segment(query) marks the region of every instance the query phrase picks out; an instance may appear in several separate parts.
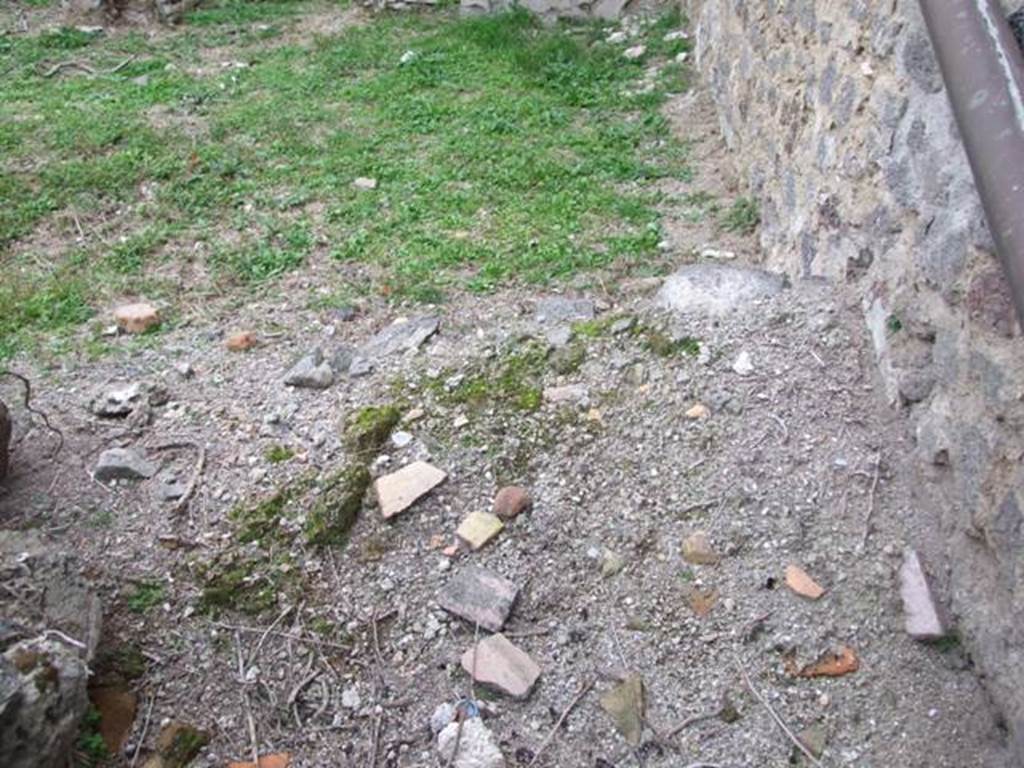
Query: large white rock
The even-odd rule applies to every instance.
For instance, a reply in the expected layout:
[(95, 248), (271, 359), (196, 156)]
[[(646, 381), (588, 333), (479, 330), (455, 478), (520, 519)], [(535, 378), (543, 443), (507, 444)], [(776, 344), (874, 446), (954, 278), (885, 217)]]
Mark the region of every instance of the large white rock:
[(762, 270), (722, 264), (694, 264), (681, 268), (667, 279), (657, 295), (656, 301), (659, 306), (679, 313), (718, 316), (747, 311), (758, 301), (766, 299), (781, 292), (785, 286), (785, 277)]
[(458, 749), (452, 768), (505, 768), (506, 762), (490, 731), (478, 717), (463, 721), (460, 735), (458, 722), (452, 722), (443, 729), (438, 737), (438, 751), (445, 765), (449, 764), (457, 741)]

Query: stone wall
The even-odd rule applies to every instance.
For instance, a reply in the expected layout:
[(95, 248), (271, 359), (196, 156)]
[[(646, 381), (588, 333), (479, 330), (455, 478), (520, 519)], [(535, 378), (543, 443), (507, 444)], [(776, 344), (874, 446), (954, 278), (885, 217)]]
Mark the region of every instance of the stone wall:
[(913, 463), (920, 491), (909, 524), (949, 599), (961, 634), (1006, 716), (1016, 751), (1024, 752), (1024, 346), (916, 0), (682, 0), (697, 35), (697, 63), (717, 102), (723, 128), (750, 193), (760, 204), (762, 243), (767, 263), (796, 277), (820, 277), (848, 283), (862, 301), (865, 322), (874, 344), (880, 383), (893, 407), (903, 411), (917, 439)]

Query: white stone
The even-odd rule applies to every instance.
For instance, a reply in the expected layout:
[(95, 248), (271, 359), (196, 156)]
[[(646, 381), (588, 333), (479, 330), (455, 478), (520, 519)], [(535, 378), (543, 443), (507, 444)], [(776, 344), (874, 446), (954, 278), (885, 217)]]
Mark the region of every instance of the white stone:
[(744, 350), (738, 356), (734, 362), (732, 368), (735, 373), (745, 376), (754, 372), (754, 366), (750, 354)]
[(946, 636), (947, 630), (942, 614), (942, 610), (936, 602), (920, 559), (916, 551), (908, 548), (904, 553), (904, 560), (899, 572), (900, 590), (904, 608), (905, 630), (913, 639), (921, 641), (933, 641), (941, 639)]
[[(453, 768), (505, 768), (506, 762), (492, 734), (478, 717), (463, 721), (460, 734), (459, 723), (453, 722), (446, 726), (438, 736), (438, 751), (446, 766), (450, 764)], [(450, 762), (457, 742), (459, 746), (453, 763)]]
[(646, 52), (646, 46), (642, 45), (628, 47), (623, 53), (624, 57), (629, 60), (638, 60), (644, 56)]

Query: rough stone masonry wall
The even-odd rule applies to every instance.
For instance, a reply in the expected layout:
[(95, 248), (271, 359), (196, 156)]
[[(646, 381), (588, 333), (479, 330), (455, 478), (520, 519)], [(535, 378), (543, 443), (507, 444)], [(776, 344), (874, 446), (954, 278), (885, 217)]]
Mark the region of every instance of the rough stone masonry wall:
[(952, 606), (959, 628), (1007, 721), (1016, 750), (1024, 756), (1024, 347), (916, 0), (682, 0), (696, 31), (698, 65), (715, 95), (728, 142), (762, 212), (761, 238), (768, 264), (798, 277), (819, 277), (850, 283), (860, 297), (886, 395), (909, 419), (917, 439), (914, 460), (920, 493), (910, 524)]

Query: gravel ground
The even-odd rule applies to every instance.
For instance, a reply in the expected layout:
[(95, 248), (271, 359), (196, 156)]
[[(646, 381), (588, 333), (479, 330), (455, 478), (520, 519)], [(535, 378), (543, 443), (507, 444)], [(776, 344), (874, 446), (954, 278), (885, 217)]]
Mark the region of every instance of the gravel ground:
[[(216, 766), (252, 755), (249, 714), (260, 752), (289, 751), (295, 766), (438, 766), (427, 721), (437, 705), (474, 694), (458, 659), (473, 642), (474, 628), (439, 609), (435, 596), (453, 575), (472, 563), (494, 569), (522, 588), (507, 633), (543, 669), (539, 685), (525, 702), (475, 691), (509, 765), (530, 765), (558, 717), (581, 689), (594, 683), (536, 762), (548, 766), (689, 765), (771, 768), (799, 764), (791, 744), (744, 682), (743, 673), (794, 733), (816, 726), (825, 737), (822, 765), (1006, 767), (1001, 732), (965, 653), (955, 642), (926, 647), (905, 637), (895, 573), (909, 535), (900, 522), (909, 505), (903, 424), (879, 402), (856, 307), (838, 288), (807, 282), (723, 318), (667, 316), (651, 300), (657, 280), (595, 279), (573, 293), (594, 302), (597, 320), (578, 327), (570, 344), (541, 357), (551, 327), (534, 317), (540, 295), (517, 289), (483, 297), (459, 296), (439, 309), (440, 331), (417, 351), (377, 358), (373, 372), (320, 391), (284, 387), (285, 370), (312, 346), (362, 345), (398, 314), (383, 301), (366, 300), (353, 320), (307, 306), (327, 276), (313, 268), (244, 306), (214, 305), (190, 324), (139, 340), (122, 336), (120, 351), (97, 362), (69, 357), (60, 369), (34, 372), (38, 405), (65, 431), (66, 446), (54, 460), (46, 433), (32, 430), (13, 454), (13, 474), (0, 501), (5, 526), (39, 526), (82, 557), (107, 606), (106, 646), (141, 650), (144, 664), (129, 677), (140, 707), (119, 764), (127, 765), (144, 730), (143, 759), (164, 720), (179, 720), (210, 731), (213, 739), (194, 764)], [(375, 475), (423, 458), (449, 473), (447, 483), (388, 523), (368, 501), (345, 544), (317, 550), (295, 533), (306, 513), (246, 544), (229, 513), (312, 473), (319, 478), (353, 460), (342, 439), (343, 425), (365, 405), (389, 405), (424, 415), (399, 427), (414, 439), (371, 458)], [(257, 558), (249, 577), (274, 580), (271, 604), (258, 615), (202, 608), (203, 564), (246, 552)], [(511, 480), (528, 488), (535, 504), (478, 553), (443, 554), (465, 514), (489, 510), (496, 489)], [(597, 700), (627, 673), (645, 680), (647, 727), (640, 747), (629, 748)], [(104, 486), (89, 477), (100, 451), (113, 446), (130, 446), (163, 465), (162, 476)], [(91, 416), (89, 402), (113, 383), (144, 382), (159, 396), (126, 421)], [(167, 471), (187, 481), (197, 461), (195, 448), (156, 450), (183, 441), (205, 448), (205, 465), (188, 511), (177, 516), (155, 493)], [(797, 678), (792, 671), (841, 645), (855, 649), (860, 669), (836, 678)], [(827, 591), (812, 602), (784, 587), (783, 569), (801, 564)], [(585, 387), (585, 401), (520, 410), (543, 387)], [(682, 541), (704, 530), (721, 561), (699, 567), (683, 560)], [(227, 352), (225, 336), (250, 328), (261, 342), (246, 352)], [(725, 699), (740, 716), (701, 720), (669, 736), (688, 716), (717, 712)], [(691, 260), (675, 232), (673, 261)], [(744, 376), (733, 369), (743, 351), (753, 366)], [(709, 410), (703, 419), (685, 415), (698, 402)], [(618, 574), (601, 574), (613, 559), (622, 559)], [(16, 409), (16, 430), (25, 433), (25, 415)]]

